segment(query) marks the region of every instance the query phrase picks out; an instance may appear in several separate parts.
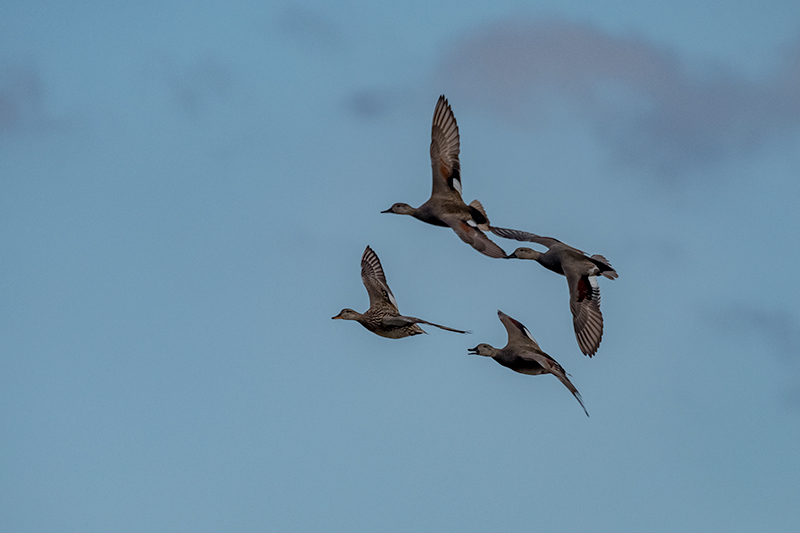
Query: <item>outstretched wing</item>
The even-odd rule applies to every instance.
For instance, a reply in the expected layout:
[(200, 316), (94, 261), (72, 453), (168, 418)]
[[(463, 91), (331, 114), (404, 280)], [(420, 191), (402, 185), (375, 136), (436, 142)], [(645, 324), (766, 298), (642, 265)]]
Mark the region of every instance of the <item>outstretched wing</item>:
[(522, 323), (498, 310), (497, 314), (500, 320), (506, 328), (508, 335), (508, 344), (513, 345), (522, 343), (523, 344), (533, 345), (537, 350), (542, 351), (538, 344), (529, 331)]
[(441, 95), (437, 103), (433, 116), (430, 151), (433, 179), (432, 196), (457, 194), (460, 199), (461, 191), (460, 161), (459, 163), (460, 140), (457, 123), (451, 108), (444, 95)]
[(473, 220), (467, 220), (457, 215), (448, 215), (440, 217), (444, 222), (453, 229), (458, 236), (465, 242), (483, 254), (493, 258), (505, 258), (507, 254), (496, 244), (489, 239), (477, 226)]
[(574, 396), (581, 406), (588, 418), (589, 415), (586, 409), (581, 396), (578, 390), (571, 382), (566, 371), (558, 362), (549, 355), (537, 347), (537, 350), (523, 350), (517, 354), (524, 358), (535, 360), (544, 370), (544, 372), (552, 374), (563, 383)]
[(592, 275), (580, 275), (568, 270), (566, 274), (569, 287), (570, 299), (570, 309), (573, 315), (573, 322), (576, 338), (582, 353), (591, 357), (595, 354), (601, 342), (603, 331), (603, 318), (600, 309), (600, 292), (596, 277)]
[(375, 307), (377, 305), (387, 304), (393, 306), (397, 311), (397, 302), (390, 289), (386, 280), (385, 275), (378, 257), (376, 253), (368, 246), (367, 246), (362, 256), (361, 263), (361, 273), (362, 281), (368, 293), (370, 301), (370, 308)]
[(415, 317), (399, 316), (392, 316), (390, 317), (384, 317), (383, 320), (384, 324), (391, 326), (396, 326), (398, 327), (413, 324), (424, 324), (436, 327), (445, 330), (464, 334), (470, 332), (468, 331), (460, 330), (437, 324), (421, 319)]
[(580, 404), (587, 416), (589, 416), (588, 412), (586, 409), (581, 396), (576, 387), (572, 384), (563, 368), (554, 360), (548, 356), (548, 358), (556, 365), (552, 368), (548, 368), (548, 371), (560, 380), (574, 396)]
[(549, 237), (545, 237), (524, 231), (491, 226), (490, 229), (493, 233), (501, 237), (509, 239), (513, 239), (518, 241), (531, 242), (537, 243), (545, 246), (549, 248), (555, 244), (564, 244), (557, 239)]
[[(523, 358), (534, 360), (548, 373), (550, 373), (557, 377), (572, 393), (579, 402), (587, 416), (589, 416), (587, 412), (580, 394), (568, 378), (566, 372), (561, 365), (541, 349), (526, 327), (518, 321), (498, 310), (498, 316), (508, 332), (509, 339), (508, 344), (517, 346), (517, 355)], [(520, 343), (529, 345), (529, 348), (519, 348)]]

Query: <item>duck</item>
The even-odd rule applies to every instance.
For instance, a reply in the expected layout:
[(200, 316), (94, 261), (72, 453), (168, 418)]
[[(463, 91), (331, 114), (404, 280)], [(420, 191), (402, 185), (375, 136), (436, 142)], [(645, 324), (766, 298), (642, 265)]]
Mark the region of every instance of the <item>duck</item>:
[(519, 321), (498, 310), (497, 315), (507, 330), (508, 340), (505, 347), (498, 349), (486, 343), (479, 344), (474, 348), (468, 349), (468, 354), (490, 357), (501, 365), (519, 373), (529, 375), (552, 374), (562, 382), (579, 402), (588, 418), (589, 415), (579, 392), (569, 379), (569, 375), (559, 363), (542, 350), (527, 328)]
[(418, 324), (424, 324), (448, 331), (465, 334), (470, 332), (433, 323), (419, 318), (400, 315), (395, 297), (389, 287), (379, 257), (368, 245), (362, 255), (361, 264), (361, 278), (370, 298), (370, 308), (362, 314), (347, 307), (331, 319), (354, 320), (370, 331), (380, 336), (393, 339), (398, 339), (426, 333)]
[(549, 248), (545, 253), (526, 247), (520, 247), (510, 254), (508, 258), (535, 260), (549, 270), (565, 276), (568, 282), (570, 297), (570, 309), (573, 316), (573, 324), (576, 338), (581, 352), (590, 357), (595, 355), (601, 342), (603, 333), (603, 318), (600, 308), (600, 292), (597, 280), (598, 275), (614, 280), (618, 278), (618, 274), (606, 258), (601, 255), (589, 255), (554, 238), (540, 236), (532, 233), (511, 229), (492, 227), (491, 232), (501, 237), (540, 244)]
[(506, 253), (483, 232), (489, 231), (489, 221), (481, 204), (476, 200), (467, 205), (463, 200), (459, 157), (460, 149), (460, 139), (458, 127), (452, 109), (444, 95), (441, 95), (436, 105), (432, 122), (430, 152), (433, 180), (431, 197), (417, 209), (405, 203), (396, 203), (381, 213), (391, 213), (411, 216), (423, 222), (437, 226), (449, 227), (465, 242), (481, 253), (492, 258), (506, 258)]

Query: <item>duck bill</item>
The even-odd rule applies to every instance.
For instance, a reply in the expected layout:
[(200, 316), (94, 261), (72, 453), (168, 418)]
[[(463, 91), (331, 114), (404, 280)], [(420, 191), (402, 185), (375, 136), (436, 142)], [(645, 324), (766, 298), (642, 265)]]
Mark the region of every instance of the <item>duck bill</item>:
[(473, 348), (468, 349), (468, 354), (471, 355), (478, 355), (477, 347)]
[(393, 213), (392, 209), (390, 208), (388, 209), (380, 212), (383, 213)]
[(339, 315), (337, 315), (331, 318), (334, 319), (343, 319), (343, 318), (340, 313)]
[(505, 257), (508, 259), (517, 258), (517, 255), (516, 257), (515, 252), (513, 252)]

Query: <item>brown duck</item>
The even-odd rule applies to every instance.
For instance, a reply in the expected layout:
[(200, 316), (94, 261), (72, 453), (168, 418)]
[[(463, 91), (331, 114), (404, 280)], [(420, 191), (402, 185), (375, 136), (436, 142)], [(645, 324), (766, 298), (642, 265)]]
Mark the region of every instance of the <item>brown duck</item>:
[(514, 258), (535, 260), (548, 269), (566, 277), (570, 294), (570, 309), (573, 315), (573, 322), (576, 338), (582, 353), (591, 357), (596, 353), (603, 335), (603, 318), (600, 308), (600, 292), (596, 277), (600, 275), (613, 280), (619, 276), (602, 254), (589, 256), (583, 252), (556, 239), (517, 230), (493, 227), (491, 231), (501, 237), (537, 243), (547, 247), (547, 251), (543, 253), (526, 247), (517, 248), (508, 258)]
[(418, 324), (425, 324), (449, 331), (463, 334), (468, 332), (451, 328), (413, 317), (403, 316), (399, 313), (396, 300), (387, 283), (379, 258), (371, 248), (367, 246), (362, 256), (361, 263), (361, 278), (370, 298), (370, 308), (362, 314), (348, 308), (343, 309), (334, 319), (355, 320), (367, 329), (380, 336), (395, 339), (426, 333)]
[(465, 242), (480, 252), (492, 258), (505, 258), (506, 254), (502, 249), (488, 238), (484, 232), (489, 230), (489, 222), (481, 205), (476, 199), (469, 206), (463, 202), (459, 159), (460, 143), (458, 127), (451, 108), (443, 94), (438, 100), (433, 116), (430, 151), (433, 179), (431, 198), (417, 208), (404, 203), (396, 203), (382, 213), (391, 213), (409, 215), (429, 224), (451, 228)]
[(502, 312), (498, 311), (498, 316), (508, 332), (508, 340), (505, 348), (499, 349), (483, 343), (467, 351), (471, 354), (491, 357), (500, 364), (519, 373), (530, 375), (552, 374), (564, 384), (577, 399), (587, 416), (589, 416), (579, 392), (569, 379), (568, 375), (561, 365), (541, 349), (526, 327), (521, 323)]

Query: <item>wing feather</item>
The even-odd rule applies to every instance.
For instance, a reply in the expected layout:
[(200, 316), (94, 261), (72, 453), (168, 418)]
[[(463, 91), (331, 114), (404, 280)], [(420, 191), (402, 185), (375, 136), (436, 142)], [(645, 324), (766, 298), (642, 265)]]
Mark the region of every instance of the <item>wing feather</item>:
[(513, 239), (518, 241), (531, 242), (537, 243), (549, 247), (558, 243), (564, 244), (557, 239), (549, 237), (545, 237), (524, 231), (491, 226), (490, 229), (493, 233), (501, 237), (509, 239)]
[(462, 189), (461, 185), (460, 164), (459, 160), (460, 142), (458, 127), (453, 112), (444, 95), (441, 95), (438, 101), (434, 113), (432, 124), (430, 152), (433, 180), (432, 196), (439, 195), (456, 195), (460, 198)]
[(369, 295), (371, 308), (377, 305), (387, 304), (393, 306), (397, 311), (397, 302), (389, 287), (380, 261), (376, 253), (368, 245), (362, 255), (361, 266), (361, 273), (362, 281)]
[(539, 345), (530, 332), (522, 323), (498, 310), (497, 314), (507, 331), (509, 339), (508, 344), (512, 345), (521, 343), (526, 344), (531, 344), (538, 350), (543, 353)]
[(595, 276), (585, 275), (579, 275), (567, 273), (567, 280), (569, 285), (570, 299), (570, 309), (573, 315), (573, 324), (577, 341), (582, 353), (591, 357), (595, 354), (601, 342), (603, 331), (603, 318), (600, 309), (600, 290)]
[(468, 331), (460, 330), (441, 325), (414, 317), (402, 316), (393, 316), (391, 317), (385, 317), (383, 320), (385, 324), (393, 326), (400, 326), (414, 324), (424, 324), (436, 327), (445, 330), (465, 334), (470, 332)]
[(450, 226), (459, 237), (463, 241), (485, 255), (494, 258), (505, 258), (507, 254), (496, 244), (492, 241), (477, 227), (468, 223), (473, 221), (465, 219), (457, 215), (447, 215), (441, 219)]

